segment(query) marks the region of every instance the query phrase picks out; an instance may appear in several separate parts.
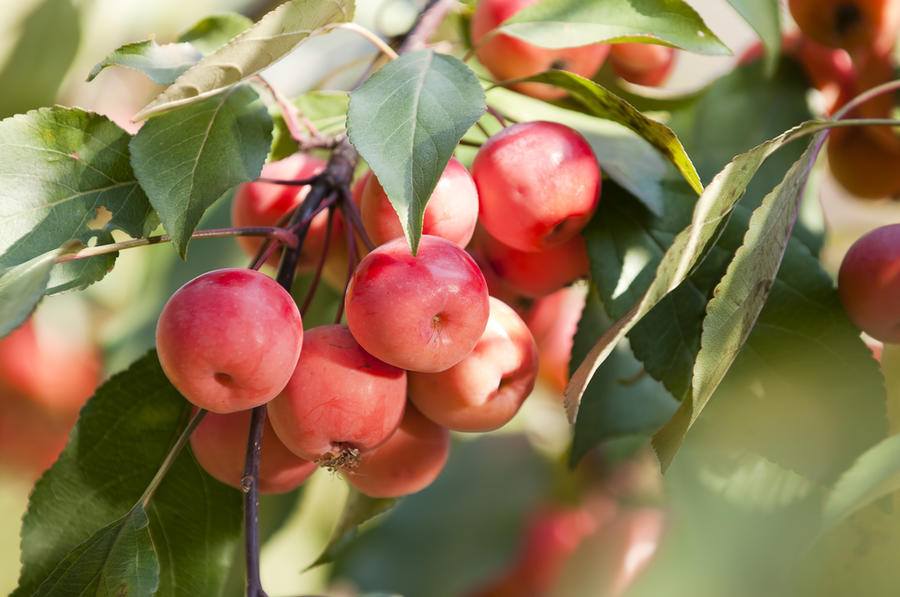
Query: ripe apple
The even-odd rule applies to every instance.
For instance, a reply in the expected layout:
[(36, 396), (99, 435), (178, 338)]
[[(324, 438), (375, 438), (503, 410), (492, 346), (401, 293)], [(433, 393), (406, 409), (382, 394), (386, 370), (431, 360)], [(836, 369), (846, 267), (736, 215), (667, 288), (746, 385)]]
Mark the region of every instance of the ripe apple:
[(534, 387), (538, 366), (538, 354), (534, 339), (525, 324), (514, 310), (498, 299), (490, 297), (490, 316), (487, 326), (471, 353), (455, 365), (444, 371), (431, 373), (409, 372), (408, 377), (408, 398), (426, 417), (447, 428), (460, 431), (487, 431), (499, 428), (513, 418)]
[(900, 25), (900, 4), (894, 0), (788, 0), (788, 6), (792, 16), (803, 33), (819, 43), (831, 47), (843, 48), (850, 51), (869, 50), (876, 54), (885, 55), (893, 48)]
[[(540, 0), (479, 0), (471, 19), (471, 36), (479, 61), (500, 80), (528, 77), (552, 69), (562, 69), (590, 78), (601, 66), (609, 50), (609, 45), (597, 44), (573, 48), (555, 49), (542, 48), (505, 34), (494, 35), (485, 41), (487, 35), (511, 16)], [(522, 93), (544, 100), (558, 99), (566, 95), (565, 91), (546, 84), (534, 83), (518, 83), (510, 87)]]
[[(238, 489), (242, 488), (241, 481), (243, 474), (252, 411), (247, 410), (227, 414), (207, 413), (192, 434), (190, 440), (192, 450), (198, 462), (212, 476), (222, 482)], [(259, 479), (259, 492), (264, 493), (284, 493), (299, 487), (317, 468), (315, 463), (300, 458), (285, 447), (275, 433), (268, 418), (265, 422), (261, 447)]]
[(538, 347), (540, 368), (538, 377), (549, 383), (552, 388), (562, 393), (568, 383), (570, 362), (574, 336), (585, 304), (587, 289), (587, 285), (572, 285), (557, 291), (536, 301), (525, 320), (534, 337)]
[(357, 466), (343, 470), (346, 480), (364, 494), (378, 498), (397, 497), (418, 492), (432, 483), (440, 473), (448, 459), (450, 448), (450, 436), (449, 431), (420, 414), (413, 406), (407, 405), (403, 418), (397, 430), (385, 443), (362, 455)]
[(610, 56), (610, 66), (617, 75), (628, 81), (639, 85), (650, 86), (657, 86), (663, 83), (671, 71), (677, 54), (674, 48), (657, 44), (641, 43), (620, 43), (611, 45)]
[(442, 371), (454, 365), (471, 352), (485, 328), (489, 315), (488, 291), (484, 277), (473, 259), (456, 244), (436, 236), (422, 235), (415, 257), (411, 254), (405, 239), (398, 238), (376, 248), (361, 261), (348, 286), (345, 302), (345, 312), (350, 331), (363, 348), (378, 358), (397, 367), (413, 371)]
[(886, 343), (900, 343), (900, 223), (876, 228), (860, 238), (850, 247), (841, 264), (838, 276), (838, 290), (843, 307), (854, 324), (874, 338)]
[[(428, 201), (423, 217), (423, 226), (422, 233), (442, 237), (462, 247), (466, 246), (471, 238), (477, 222), (479, 206), (477, 190), (470, 174), (458, 160), (451, 158), (446, 167)], [(362, 193), (360, 206), (363, 223), (370, 238), (376, 246), (403, 235), (403, 230), (398, 216), (382, 187), (375, 176), (369, 176)]]
[(489, 233), (504, 244), (522, 251), (539, 251), (563, 244), (572, 238), (588, 223), (598, 204), (601, 182), (601, 172), (592, 148), (578, 132), (565, 125), (542, 120), (512, 125), (491, 136), (478, 151), (472, 165), (472, 175), (477, 186), (480, 202), (479, 221)]
[(158, 321), (156, 335), (158, 355), (164, 372), (176, 388), (194, 405), (218, 413), (226, 413), (249, 409), (269, 401), (283, 389), (293, 371), (300, 353), (303, 335), (302, 322), (296, 303), (280, 285), (264, 274), (249, 269), (221, 269), (202, 274), (177, 290), (165, 305)]
[(276, 433), (287, 448), (299, 456), (327, 467), (341, 467), (354, 464), (358, 455), (381, 444), (395, 431), (401, 420), (406, 402), (406, 372), (381, 361), (364, 350), (358, 343), (345, 325), (326, 325), (309, 329), (305, 334), (302, 356), (283, 391), (268, 406), (269, 418)]

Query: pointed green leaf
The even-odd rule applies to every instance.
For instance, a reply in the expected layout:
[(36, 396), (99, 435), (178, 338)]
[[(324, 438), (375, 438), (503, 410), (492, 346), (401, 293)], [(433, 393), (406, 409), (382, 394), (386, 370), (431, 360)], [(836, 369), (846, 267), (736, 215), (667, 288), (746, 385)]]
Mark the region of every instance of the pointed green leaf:
[(125, 594), (131, 597), (151, 597), (158, 587), (159, 564), (150, 537), (147, 514), (139, 506), (119, 520), (93, 534), (90, 538), (73, 549), (58, 565), (34, 593), (35, 597), (66, 597), (74, 595), (95, 595), (99, 597), (117, 597)]
[(21, 264), (7, 268), (0, 269), (0, 338), (4, 337), (24, 322), (33, 311), (43, 296), (50, 278), (51, 271), (58, 256), (70, 248), (76, 249), (81, 246), (76, 241), (73, 245), (52, 251)]
[(217, 49), (253, 25), (253, 21), (239, 13), (222, 13), (203, 18), (178, 37), (178, 42), (188, 42), (201, 52), (207, 54)]
[(698, 194), (702, 192), (703, 187), (696, 169), (675, 134), (664, 124), (646, 117), (627, 102), (591, 80), (569, 72), (558, 70), (552, 70), (527, 78), (526, 80), (550, 84), (566, 90), (594, 116), (611, 120), (623, 125), (637, 133), (660, 152), (669, 161), (674, 165)]
[(841, 477), (831, 491), (824, 504), (822, 525), (823, 531), (827, 531), (857, 511), (879, 499), (900, 489), (900, 435), (894, 435), (885, 439), (862, 455)]
[[(645, 442), (667, 421), (678, 408), (678, 403), (661, 384), (643, 370), (641, 363), (634, 358), (626, 347), (618, 347), (595, 373), (586, 390), (579, 415), (575, 424), (570, 461), (573, 466), (592, 448), (600, 443), (627, 437), (642, 436)], [(605, 312), (595, 289), (590, 291), (574, 340), (573, 364), (589, 350), (594, 341), (611, 323)]]
[(781, 19), (780, 8), (778, 0), (728, 0), (731, 5), (757, 33), (765, 49), (765, 58), (766, 72), (772, 75), (778, 62), (781, 50)]
[[(57, 249), (73, 239), (85, 245), (112, 243), (111, 230), (119, 229), (134, 237), (146, 236), (156, 226), (156, 217), (131, 168), (128, 149), (129, 135), (106, 117), (76, 109), (56, 107), (40, 109), (0, 121), (0, 268), (15, 266)], [(53, 269), (48, 292), (84, 286), (102, 277), (111, 267), (115, 256), (110, 255), (63, 264)]]
[(543, 0), (524, 9), (505, 21), (499, 31), (539, 46), (551, 48), (576, 47), (602, 42), (649, 41), (653, 40), (696, 53), (727, 56), (731, 52), (707, 27), (700, 16), (686, 3), (681, 0), (579, 0)]
[(365, 522), (391, 509), (396, 502), (396, 498), (373, 498), (363, 494), (351, 486), (348, 496), (339, 520), (332, 534), (321, 555), (308, 568), (328, 563), (333, 562), (336, 555), (355, 535), (356, 529)]
[(761, 206), (754, 210), (743, 242), (716, 288), (706, 308), (699, 351), (693, 369), (692, 390), (685, 399), (684, 411), (691, 415), (677, 417), (660, 434), (656, 447), (663, 463), (670, 462), (688, 430), (694, 423), (742, 348), (767, 300), (784, 255), (797, 214), (800, 200), (811, 170), (823, 142), (823, 133), (819, 133), (799, 161), (795, 163), (782, 182), (763, 201)]
[(586, 358), (574, 373), (565, 394), (565, 403), (571, 422), (575, 420), (582, 394), (594, 372), (612, 351), (615, 345), (645, 315), (662, 299), (684, 281), (706, 252), (711, 242), (717, 237), (754, 174), (769, 155), (796, 135), (815, 132), (823, 127), (823, 123), (809, 122), (795, 128), (734, 158), (711, 182), (696, 202), (690, 224), (677, 235), (662, 257), (653, 280), (638, 302), (598, 340)]
[(215, 95), (229, 87), (246, 80), (277, 61), (310, 36), (323, 31), (329, 24), (352, 21), (354, 7), (353, 0), (289, 0), (267, 14), (258, 22), (224, 46), (207, 55), (197, 64), (182, 75), (170, 86), (134, 116), (134, 120), (140, 120), (176, 107), (200, 101)]
[(18, 27), (19, 36), (11, 50), (6, 56), (6, 62), (0, 71), (0, 118), (54, 103), (60, 86), (77, 53), (80, 41), (80, 26), (81, 16), (71, 0), (43, 0), (27, 15)]
[(238, 86), (220, 95), (166, 114), (146, 123), (131, 141), (132, 164), (140, 182), (180, 255), (185, 257), (190, 237), (207, 208), (234, 186), (258, 178), (271, 144), (272, 120), (256, 92), (246, 86)]
[(351, 94), (347, 123), (350, 140), (369, 165), (383, 187), (399, 217), (412, 253), (416, 252), (422, 229), (422, 217), (427, 201), (460, 139), (485, 111), (485, 96), (475, 74), (458, 59), (429, 50), (422, 50), (404, 55), (382, 68)]
[(146, 40), (125, 44), (114, 51), (102, 61), (93, 67), (87, 80), (91, 81), (105, 68), (111, 66), (119, 66), (131, 68), (143, 73), (154, 82), (161, 85), (171, 84), (180, 75), (196, 63), (202, 58), (202, 54), (190, 43), (173, 43), (160, 45), (153, 38)]
[[(22, 526), (22, 567), (16, 597), (31, 596), (66, 556), (98, 531), (118, 520), (131, 511), (190, 418), (191, 407), (171, 385), (162, 371), (154, 351), (105, 383), (82, 409), (78, 422), (61, 457), (35, 485)], [(150, 522), (150, 535), (159, 558), (160, 580), (159, 596), (219, 594), (241, 531), (241, 494), (206, 475), (187, 450), (178, 457), (146, 509)]]

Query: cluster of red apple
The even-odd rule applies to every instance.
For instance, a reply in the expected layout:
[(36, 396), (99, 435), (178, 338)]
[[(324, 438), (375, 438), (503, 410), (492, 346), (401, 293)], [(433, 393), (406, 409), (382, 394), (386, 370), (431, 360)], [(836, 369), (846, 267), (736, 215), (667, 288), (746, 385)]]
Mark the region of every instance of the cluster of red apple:
[[(826, 111), (830, 114), (864, 91), (894, 79), (894, 48), (900, 27), (900, 0), (790, 0), (788, 5), (802, 35), (785, 39), (785, 51), (796, 56), (805, 67), (814, 85), (823, 91), (826, 101)], [(882, 198), (900, 195), (900, 137), (888, 126), (854, 126), (832, 129), (827, 150), (831, 174), (853, 195), (866, 198)], [(895, 94), (882, 94), (862, 104), (845, 116), (851, 118), (890, 118), (895, 106)]]
[[(344, 219), (321, 212), (313, 218), (303, 246), (300, 267), (336, 271), (346, 266), (351, 252), (336, 250), (335, 231), (369, 237), (377, 246), (360, 259), (346, 285), (344, 307), (347, 323), (303, 329), (300, 312), (291, 296), (270, 277), (251, 269), (227, 269), (206, 273), (180, 288), (167, 302), (157, 325), (157, 345), (161, 366), (173, 384), (192, 404), (209, 411), (190, 439), (199, 462), (218, 479), (239, 487), (252, 407), (268, 403), (260, 479), (261, 492), (286, 492), (303, 482), (318, 465), (337, 470), (360, 491), (380, 498), (414, 493), (431, 483), (441, 470), (449, 453), (449, 431), (491, 431), (510, 421), (534, 387), (538, 373), (538, 347), (526, 323), (512, 307), (490, 295), (486, 274), (508, 294), (537, 298), (552, 294), (587, 273), (587, 258), (580, 232), (597, 208), (602, 174), (589, 144), (573, 129), (553, 122), (529, 122), (509, 126), (487, 140), (474, 159), (471, 175), (455, 158), (450, 160), (426, 206), (417, 254), (411, 255), (398, 217), (376, 177), (367, 172), (355, 186), (354, 201), (364, 230), (351, 231)], [(275, 225), (300, 204), (308, 192), (305, 187), (258, 181), (244, 185), (236, 194), (233, 206), (234, 225)], [(301, 180), (324, 167), (317, 159), (298, 154), (265, 167), (262, 176)], [(259, 241), (241, 241), (261, 261)], [(545, 321), (540, 335), (561, 343)]]
[(33, 317), (0, 341), (0, 463), (23, 474), (37, 476), (53, 463), (66, 444), (80, 408), (89, 398), (100, 381), (102, 370), (100, 352), (96, 346), (78, 342), (46, 321), (36, 321)]
[[(676, 55), (674, 49), (664, 45), (637, 43), (597, 44), (573, 48), (555, 49), (543, 48), (504, 34), (490, 34), (502, 23), (528, 6), (535, 4), (540, 0), (479, 0), (471, 19), (471, 36), (479, 61), (499, 80), (525, 78), (554, 68), (564, 70), (590, 78), (599, 70), (608, 56), (611, 68), (618, 76), (632, 83), (647, 86), (656, 86), (662, 84), (672, 69)], [(536, 98), (549, 100), (563, 97), (566, 92), (550, 85), (529, 82), (511, 85), (513, 89)]]

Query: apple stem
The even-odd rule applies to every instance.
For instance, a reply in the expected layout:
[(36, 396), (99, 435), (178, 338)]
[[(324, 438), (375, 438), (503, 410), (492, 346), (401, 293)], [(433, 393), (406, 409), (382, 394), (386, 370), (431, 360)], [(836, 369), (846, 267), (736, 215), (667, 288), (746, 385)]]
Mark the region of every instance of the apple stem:
[(900, 89), (900, 80), (895, 80), (871, 88), (860, 94), (848, 102), (838, 110), (835, 113), (832, 117), (833, 120), (839, 120), (848, 113), (860, 105), (879, 95)]
[(486, 109), (489, 114), (494, 117), (503, 128), (507, 128), (508, 124), (504, 117), (495, 109), (491, 106), (487, 104)]
[[(294, 235), (280, 227), (272, 227), (257, 226), (253, 227), (238, 227), (195, 231), (191, 236), (192, 239), (217, 238), (240, 236), (264, 236), (276, 242), (282, 243), (290, 247), (295, 245), (297, 239)], [(171, 242), (170, 235), (158, 235), (145, 238), (131, 240), (85, 248), (73, 253), (62, 255), (56, 259), (56, 263), (60, 263), (118, 252), (125, 249)]]
[(335, 217), (335, 207), (331, 204), (328, 208), (328, 219), (326, 225), (325, 236), (321, 255), (317, 264), (315, 272), (303, 304), (300, 309), (301, 316), (305, 316), (317, 289), (326, 260), (330, 246), (332, 229)]
[(262, 440), (266, 415), (266, 405), (264, 404), (252, 410), (250, 427), (244, 469), (241, 484), (244, 495), (244, 506), (245, 540), (246, 550), (245, 554), (247, 597), (267, 597), (261, 585), (259, 561), (260, 551), (259, 528), (258, 524), (259, 512), (258, 506), (259, 500), (259, 476)]

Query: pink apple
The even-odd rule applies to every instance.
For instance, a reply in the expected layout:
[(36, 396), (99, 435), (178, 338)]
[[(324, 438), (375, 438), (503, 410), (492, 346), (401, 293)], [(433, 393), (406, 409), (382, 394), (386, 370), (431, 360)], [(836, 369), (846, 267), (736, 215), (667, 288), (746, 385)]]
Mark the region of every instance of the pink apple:
[(536, 121), (512, 125), (489, 138), (479, 150), (472, 164), (472, 174), (477, 187), (480, 201), (479, 221), (489, 233), (503, 243), (522, 251), (539, 251), (563, 244), (575, 236), (588, 223), (598, 204), (601, 182), (601, 172), (591, 147), (577, 131), (559, 123)]
[(268, 406), (268, 413), (274, 429), (281, 441), (295, 454), (324, 466), (340, 466), (346, 463), (354, 463), (357, 455), (380, 445), (395, 431), (401, 420), (406, 402), (406, 372), (383, 362), (362, 349), (345, 325), (324, 325), (307, 330), (303, 343), (303, 353), (285, 388)]
[(473, 259), (456, 244), (440, 237), (422, 235), (416, 257), (411, 254), (405, 239), (399, 238), (378, 247), (360, 262), (347, 289), (345, 309), (348, 324), (353, 335), (364, 349), (387, 363), (413, 371), (442, 371), (454, 365), (471, 352), (485, 328), (489, 314), (488, 292), (484, 277)]
[(447, 428), (460, 431), (487, 431), (499, 428), (513, 417), (534, 387), (538, 366), (538, 354), (534, 339), (522, 319), (508, 305), (491, 296), (490, 301), (490, 317), (486, 328), (471, 353), (458, 363), (445, 371), (430, 373), (410, 372), (408, 378), (408, 397), (427, 418)]
[(164, 372), (175, 387), (194, 405), (218, 413), (226, 413), (249, 409), (269, 401), (283, 389), (293, 371), (300, 353), (303, 335), (302, 322), (296, 303), (280, 285), (264, 274), (249, 269), (223, 269), (205, 273), (184, 285), (170, 297), (159, 318), (156, 333), (158, 355)]
[[(451, 158), (429, 199), (423, 217), (423, 226), (422, 233), (442, 237), (462, 247), (466, 246), (472, 237), (478, 217), (479, 204), (477, 190), (470, 174), (458, 160)], [(377, 178), (370, 176), (362, 193), (361, 210), (363, 222), (370, 237), (376, 246), (403, 235), (403, 230), (398, 216)]]

